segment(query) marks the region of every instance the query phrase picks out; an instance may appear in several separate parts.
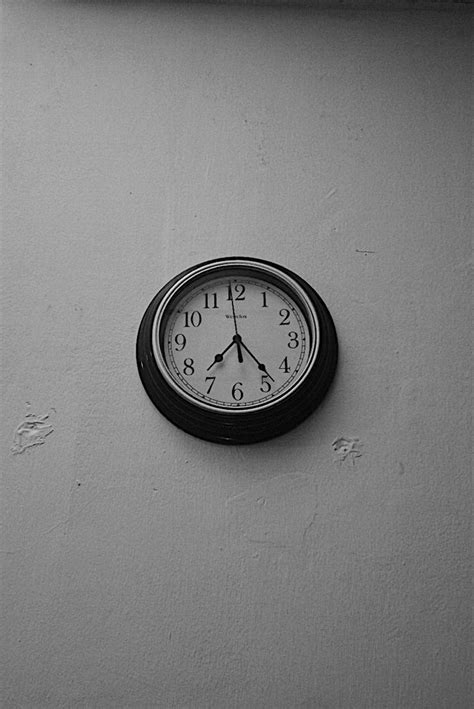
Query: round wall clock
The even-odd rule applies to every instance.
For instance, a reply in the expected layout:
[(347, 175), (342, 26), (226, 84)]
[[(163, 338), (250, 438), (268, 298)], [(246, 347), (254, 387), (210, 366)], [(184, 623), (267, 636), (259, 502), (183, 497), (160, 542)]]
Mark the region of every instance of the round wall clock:
[(334, 376), (338, 351), (336, 332), (330, 313), (320, 297), (303, 279), (286, 268), (267, 261), (244, 257), (229, 257), (204, 262), (182, 272), (167, 283), (152, 300), (141, 321), (137, 341), (137, 360), (140, 377), (150, 399), (164, 416), (186, 432), (210, 441), (231, 444), (245, 444), (265, 440), (287, 432), (305, 419), (322, 400)]

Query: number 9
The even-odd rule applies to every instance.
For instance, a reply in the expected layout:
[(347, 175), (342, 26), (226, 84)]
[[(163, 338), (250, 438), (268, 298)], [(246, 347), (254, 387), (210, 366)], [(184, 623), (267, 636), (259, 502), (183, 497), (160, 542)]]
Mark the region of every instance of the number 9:
[(174, 339), (177, 346), (175, 347), (176, 351), (182, 351), (184, 348), (186, 344), (186, 338), (183, 333), (178, 333), (175, 337)]

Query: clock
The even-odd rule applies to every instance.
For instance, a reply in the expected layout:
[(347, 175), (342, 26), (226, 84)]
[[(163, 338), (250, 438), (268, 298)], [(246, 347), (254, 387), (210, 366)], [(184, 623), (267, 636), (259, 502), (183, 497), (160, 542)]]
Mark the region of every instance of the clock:
[(246, 444), (266, 440), (289, 431), (311, 414), (324, 397), (335, 374), (338, 354), (337, 336), (332, 318), (322, 299), (304, 279), (284, 267), (268, 261), (245, 257), (227, 257), (204, 262), (185, 270), (173, 278), (156, 294), (144, 314), (138, 332), (136, 353), (139, 374), (146, 392), (158, 410), (174, 424), (192, 435), (217, 443)]

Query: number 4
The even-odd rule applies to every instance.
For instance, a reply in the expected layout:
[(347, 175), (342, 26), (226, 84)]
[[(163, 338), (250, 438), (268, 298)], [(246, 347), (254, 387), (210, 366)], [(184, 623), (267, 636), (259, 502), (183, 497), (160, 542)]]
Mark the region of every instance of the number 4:
[(288, 362), (288, 357), (285, 357), (281, 363), (278, 368), (286, 373), (288, 373), (290, 372), (290, 368)]

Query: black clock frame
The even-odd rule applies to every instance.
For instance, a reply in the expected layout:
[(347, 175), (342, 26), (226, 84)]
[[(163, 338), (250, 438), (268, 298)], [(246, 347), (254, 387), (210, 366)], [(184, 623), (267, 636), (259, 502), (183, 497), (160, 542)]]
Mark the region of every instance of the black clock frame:
[[(139, 374), (143, 385), (149, 397), (158, 410), (169, 420), (184, 431), (202, 439), (223, 444), (248, 444), (267, 440), (285, 433), (297, 426), (315, 410), (325, 396), (334, 377), (338, 358), (338, 343), (334, 322), (323, 300), (305, 280), (285, 267), (262, 259), (242, 257), (228, 257), (206, 261), (184, 270), (165, 284), (152, 300), (145, 312), (138, 331), (136, 347), (136, 355)], [(319, 347), (316, 359), (307, 375), (288, 396), (263, 409), (225, 411), (203, 408), (178, 393), (162, 375), (157, 365), (152, 344), (154, 319), (157, 309), (172, 288), (177, 282), (201, 267), (216, 264), (216, 273), (219, 273), (219, 264), (225, 262), (248, 262), (248, 268), (258, 273), (258, 265), (262, 265), (265, 279), (270, 280), (264, 266), (269, 266), (294, 280), (302, 289), (316, 311), (319, 325)], [(276, 281), (281, 288), (283, 283)]]

